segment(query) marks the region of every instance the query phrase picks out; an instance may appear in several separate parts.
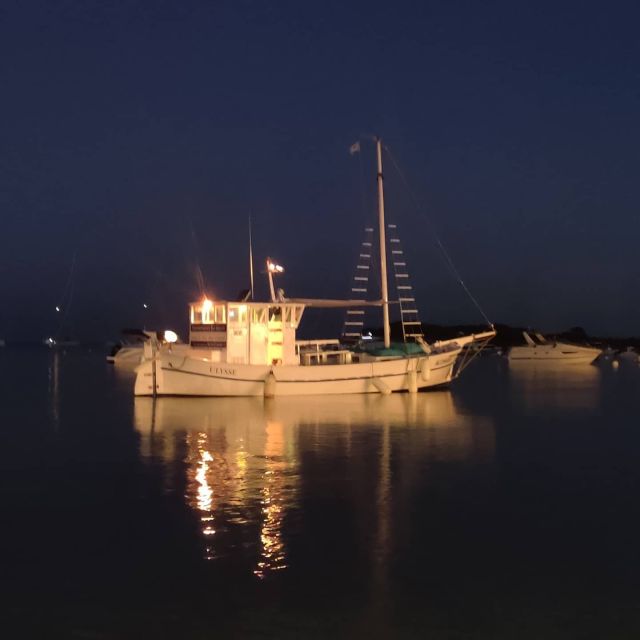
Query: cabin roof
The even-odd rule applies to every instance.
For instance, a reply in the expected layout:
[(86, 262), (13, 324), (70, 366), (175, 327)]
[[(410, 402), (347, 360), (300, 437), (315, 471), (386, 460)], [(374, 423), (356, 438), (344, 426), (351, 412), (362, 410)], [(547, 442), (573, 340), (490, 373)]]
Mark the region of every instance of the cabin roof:
[[(208, 300), (213, 305), (230, 305), (244, 305), (250, 307), (298, 306), (332, 308), (339, 308), (361, 306), (369, 306), (380, 307), (384, 303), (380, 300), (344, 300), (322, 299), (286, 299), (282, 301), (252, 301)], [(203, 304), (203, 300), (191, 302), (189, 306), (199, 306)], [(389, 304), (396, 304), (396, 301), (389, 301)]]
[[(213, 305), (233, 305), (251, 307), (263, 307), (286, 306), (299, 306), (306, 303), (300, 301), (291, 300), (281, 301), (261, 301), (259, 302), (253, 301), (221, 300), (208, 300)], [(194, 302), (189, 303), (189, 306), (202, 306), (204, 302), (202, 299)]]

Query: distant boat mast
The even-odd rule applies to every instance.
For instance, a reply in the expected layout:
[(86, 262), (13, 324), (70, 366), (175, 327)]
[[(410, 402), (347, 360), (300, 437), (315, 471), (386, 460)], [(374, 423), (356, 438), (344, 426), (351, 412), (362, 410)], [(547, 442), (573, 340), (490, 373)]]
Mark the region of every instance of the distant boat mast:
[(384, 345), (386, 349), (390, 347), (389, 301), (388, 296), (387, 268), (384, 202), (383, 176), (382, 167), (382, 143), (380, 138), (376, 136), (377, 160), (377, 171), (379, 230), (380, 259), (381, 277), (381, 295), (383, 306), (383, 315)]
[(248, 221), (249, 227), (249, 260), (250, 282), (250, 288), (251, 300), (254, 301), (254, 279), (253, 260), (252, 239), (252, 235), (251, 218), (250, 216)]

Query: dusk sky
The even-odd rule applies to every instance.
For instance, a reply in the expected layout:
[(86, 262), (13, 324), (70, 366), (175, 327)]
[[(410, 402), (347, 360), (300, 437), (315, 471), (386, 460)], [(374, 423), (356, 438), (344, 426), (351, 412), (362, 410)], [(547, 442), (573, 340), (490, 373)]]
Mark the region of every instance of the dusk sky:
[[(377, 2), (128, 1), (50, 0), (39, 2), (4, 0), (0, 6), (0, 338), (39, 339), (57, 329), (56, 307), (72, 289), (71, 305), (63, 304), (69, 331), (83, 338), (107, 339), (126, 326), (185, 327), (187, 302), (199, 296), (198, 267), (210, 296), (233, 297), (248, 285), (247, 220), (252, 217), (257, 273), (268, 254), (286, 266), (280, 285), (293, 297), (347, 297), (363, 230), (375, 216), (374, 134), (383, 137), (421, 206), (417, 208), (390, 160), (386, 158), (387, 221), (397, 223), (424, 322), (477, 323), (483, 320), (451, 274), (438, 250), (434, 228), (472, 293), (492, 320), (554, 331), (581, 324), (591, 334), (640, 335), (640, 8), (636, 2)], [(360, 138), (362, 155), (350, 157), (349, 146)], [(265, 275), (256, 273), (260, 295), (267, 296)]]

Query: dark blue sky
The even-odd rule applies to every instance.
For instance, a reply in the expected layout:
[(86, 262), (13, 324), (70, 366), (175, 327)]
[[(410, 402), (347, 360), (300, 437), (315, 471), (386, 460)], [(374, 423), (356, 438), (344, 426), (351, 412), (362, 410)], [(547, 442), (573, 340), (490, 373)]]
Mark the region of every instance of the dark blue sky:
[[(372, 145), (363, 144), (363, 159), (349, 157), (348, 146), (364, 134), (379, 133), (396, 157), (423, 208), (416, 210), (391, 165), (387, 164), (388, 216), (400, 229), (424, 320), (436, 322), (473, 322), (481, 319), (448, 272), (424, 216), (429, 215), (465, 281), (492, 320), (553, 330), (580, 323), (593, 333), (640, 334), (640, 183), (640, 65), (639, 10), (635, 2), (268, 2), (48, 0), (44, 2), (5, 0), (0, 7), (0, 337), (37, 338), (56, 329), (55, 306), (63, 295), (75, 253), (76, 263), (68, 327), (83, 337), (108, 337), (129, 324), (170, 325), (184, 324), (184, 303), (199, 294), (195, 268), (199, 264), (211, 295), (233, 296), (247, 284), (247, 217), (253, 216), (256, 258), (274, 255), (288, 268), (282, 285), (290, 296), (347, 296), (363, 225), (370, 221), (373, 202)], [(362, 206), (362, 167), (366, 175), (367, 209)]]

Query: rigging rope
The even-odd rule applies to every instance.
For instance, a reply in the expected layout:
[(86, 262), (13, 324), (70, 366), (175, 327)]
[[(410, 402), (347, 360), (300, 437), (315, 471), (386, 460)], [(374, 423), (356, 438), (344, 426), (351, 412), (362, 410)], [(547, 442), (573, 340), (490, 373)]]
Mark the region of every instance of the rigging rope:
[(438, 246), (442, 253), (451, 272), (457, 280), (467, 295), (489, 326), (493, 327), (493, 323), (489, 319), (476, 299), (469, 290), (459, 273), (450, 256), (439, 237), (434, 224), (427, 213), (425, 208), (419, 201), (410, 186), (405, 176), (388, 146), (385, 145), (385, 149), (394, 166), (405, 186), (419, 214), (421, 211), (425, 217)]

